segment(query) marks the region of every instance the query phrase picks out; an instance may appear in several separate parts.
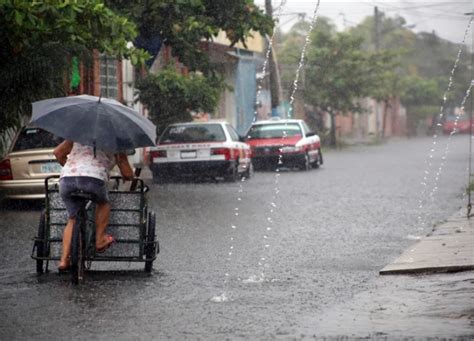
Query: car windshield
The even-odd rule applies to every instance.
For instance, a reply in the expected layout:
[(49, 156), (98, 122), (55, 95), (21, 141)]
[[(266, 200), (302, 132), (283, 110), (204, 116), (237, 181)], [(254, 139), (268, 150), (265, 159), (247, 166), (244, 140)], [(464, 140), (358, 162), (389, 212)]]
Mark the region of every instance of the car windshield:
[(454, 115), (452, 117), (451, 115), (446, 117), (446, 122), (453, 122), (457, 120), (461, 120), (461, 117), (458, 117)]
[(55, 136), (48, 132), (38, 128), (24, 128), (20, 133), (11, 151), (20, 151), (32, 149), (44, 149), (53, 148), (63, 141), (63, 139)]
[(203, 125), (202, 124), (198, 125), (178, 125), (168, 127), (162, 135), (160, 139), (159, 143), (163, 144), (180, 143), (203, 142), (219, 142), (226, 141), (226, 137), (222, 127), (220, 124), (207, 124)]
[(259, 124), (252, 126), (248, 133), (247, 138), (252, 139), (280, 138), (283, 138), (284, 136), (289, 137), (302, 136), (300, 126), (296, 123), (290, 123), (286, 124), (282, 123), (280, 124)]

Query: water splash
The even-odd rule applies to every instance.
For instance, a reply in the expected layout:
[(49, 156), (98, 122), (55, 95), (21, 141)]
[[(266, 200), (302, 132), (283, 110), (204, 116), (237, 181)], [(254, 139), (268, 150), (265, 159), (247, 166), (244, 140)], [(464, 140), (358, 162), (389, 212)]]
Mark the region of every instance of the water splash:
[(265, 279), (265, 277), (263, 273), (260, 276), (254, 275), (249, 276), (249, 278), (242, 281), (243, 283), (248, 284), (257, 284), (262, 283)]
[[(425, 204), (424, 200), (427, 194), (429, 180), (432, 173), (434, 155), (435, 155), (437, 143), (438, 133), (435, 131), (433, 138), (432, 146), (429, 151), (428, 158), (425, 162), (426, 166), (421, 183), (420, 182), (421, 187), (420, 198), (418, 202), (417, 224), (425, 228), (426, 222), (422, 218), (422, 212)], [(447, 95), (451, 90), (453, 83), (455, 72), (457, 69), (464, 47), (465, 42), (472, 25), (474, 17), (471, 16), (466, 29), (452, 69), (450, 75), (447, 88), (443, 95), (443, 100), (439, 110), (437, 128), (438, 130), (442, 125), (441, 123), (444, 116), (444, 110), (447, 100)], [(439, 179), (439, 171), (434, 177), (434, 181), (437, 183), (436, 177)], [(442, 158), (443, 166), (445, 160)]]
[(225, 292), (220, 295), (212, 297), (210, 300), (215, 303), (221, 303), (229, 301), (230, 299), (226, 294)]

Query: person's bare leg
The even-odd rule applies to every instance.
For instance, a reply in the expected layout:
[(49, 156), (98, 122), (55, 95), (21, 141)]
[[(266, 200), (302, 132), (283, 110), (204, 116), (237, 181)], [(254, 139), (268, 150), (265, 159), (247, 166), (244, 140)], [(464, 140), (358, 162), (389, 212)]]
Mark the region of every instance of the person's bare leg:
[(70, 248), (71, 244), (72, 232), (75, 221), (75, 219), (73, 218), (69, 218), (66, 226), (63, 232), (62, 247), (62, 253), (60, 261), (58, 268), (62, 269), (66, 269), (69, 265)]
[(109, 203), (102, 203), (96, 205), (96, 213), (95, 217), (96, 221), (96, 249), (100, 249), (104, 247), (109, 244), (109, 240), (105, 236), (105, 232), (109, 221), (110, 211), (111, 207)]

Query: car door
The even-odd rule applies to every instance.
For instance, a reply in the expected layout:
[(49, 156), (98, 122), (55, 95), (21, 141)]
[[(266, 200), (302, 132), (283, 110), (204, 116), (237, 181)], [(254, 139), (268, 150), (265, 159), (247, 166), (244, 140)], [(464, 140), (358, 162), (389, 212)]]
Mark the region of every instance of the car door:
[(320, 140), (318, 135), (311, 131), (306, 122), (302, 121), (301, 123), (301, 127), (303, 132), (303, 143), (310, 158), (310, 162), (314, 162), (317, 159), (319, 151), (320, 145)]

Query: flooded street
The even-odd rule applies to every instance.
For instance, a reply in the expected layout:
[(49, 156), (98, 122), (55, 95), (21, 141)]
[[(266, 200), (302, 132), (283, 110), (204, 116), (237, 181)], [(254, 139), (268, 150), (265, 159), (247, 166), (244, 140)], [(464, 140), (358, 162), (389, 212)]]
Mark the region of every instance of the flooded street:
[[(439, 164), (426, 164), (432, 138), (393, 141), (382, 145), (352, 147), (338, 151), (325, 151), (323, 167), (308, 171), (256, 172), (254, 177), (245, 182), (227, 183), (220, 182), (152, 184), (150, 179), (149, 206), (157, 213), (157, 232), (161, 249), (150, 277), (143, 272), (143, 264), (115, 263), (94, 264), (83, 285), (71, 287), (68, 275), (58, 275), (55, 263), (50, 264), (50, 272), (38, 278), (30, 254), (40, 212), (40, 205), (3, 204), (0, 214), (0, 340), (23, 339), (196, 339), (211, 340), (234, 339), (294, 339), (347, 336), (368, 337), (425, 337), (474, 335), (472, 317), (459, 315), (457, 308), (467, 309), (466, 292), (472, 291), (473, 273), (437, 275), (431, 277), (399, 276), (380, 277), (377, 272), (394, 259), (419, 236), (428, 234), (433, 224), (441, 222), (466, 204), (468, 136), (454, 136), (450, 143), (448, 156), (435, 192), (429, 183), (425, 190), (421, 185), (425, 171), (437, 172)], [(446, 300), (431, 298), (450, 290), (453, 294), (452, 306), (443, 306)], [(448, 137), (438, 137), (438, 152), (443, 153)]]

